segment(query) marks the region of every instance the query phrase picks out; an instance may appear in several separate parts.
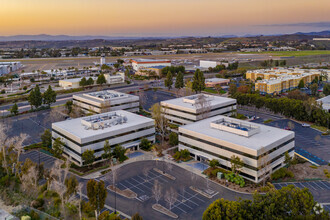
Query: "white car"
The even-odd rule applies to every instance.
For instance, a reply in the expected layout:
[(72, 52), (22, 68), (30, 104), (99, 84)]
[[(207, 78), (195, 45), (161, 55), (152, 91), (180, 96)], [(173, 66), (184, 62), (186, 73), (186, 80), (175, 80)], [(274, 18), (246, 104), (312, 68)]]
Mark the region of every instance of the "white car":
[(302, 127), (310, 127), (310, 124), (304, 123), (303, 122)]

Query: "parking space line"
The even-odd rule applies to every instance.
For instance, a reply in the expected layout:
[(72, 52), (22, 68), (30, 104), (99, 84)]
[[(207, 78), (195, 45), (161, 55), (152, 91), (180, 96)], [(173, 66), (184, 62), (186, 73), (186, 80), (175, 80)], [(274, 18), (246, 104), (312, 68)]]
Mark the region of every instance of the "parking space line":
[[(205, 202), (205, 201), (197, 197), (194, 197), (197, 199), (201, 201), (201, 202)], [(184, 190), (186, 194), (187, 193), (190, 195), (194, 195), (188, 192), (189, 191)]]
[(165, 182), (169, 182), (165, 179), (163, 179), (163, 175), (156, 172), (156, 174), (150, 171), (150, 173), (156, 176), (156, 177), (160, 177), (158, 178), (164, 181)]
[(321, 185), (316, 183), (317, 182), (311, 182), (309, 183), (315, 185), (320, 188), (322, 189), (320, 190), (324, 190), (324, 189)]
[[(191, 200), (187, 201), (190, 202), (197, 206), (198, 206), (200, 205), (196, 203)], [(178, 193), (179, 196), (183, 197), (183, 199), (187, 200), (185, 199), (187, 198), (182, 195)]]
[(314, 185), (309, 184), (309, 182), (306, 182), (306, 184), (311, 186), (315, 191), (316, 189), (312, 186)]
[[(136, 188), (141, 191), (144, 192), (144, 191), (135, 185), (134, 185), (127, 180), (123, 180), (126, 182), (130, 185), (132, 185), (132, 187)], [(130, 187), (129, 189), (131, 189)]]
[(141, 182), (141, 183), (133, 178), (132, 176), (130, 179), (131, 180), (132, 180), (136, 182), (140, 185), (145, 187), (149, 190), (151, 190), (151, 188), (145, 185), (143, 185), (149, 181), (145, 182)]
[(326, 185), (323, 181), (319, 181), (319, 183), (323, 184), (327, 189), (330, 189), (330, 187)]
[(183, 205), (189, 208), (190, 209), (194, 209), (186, 204), (185, 203), (187, 202), (183, 202), (178, 200), (177, 201), (175, 201), (179, 203), (176, 205), (174, 203), (174, 206), (177, 206)]
[(180, 210), (185, 213), (188, 213), (186, 211), (182, 209), (177, 206), (173, 206), (172, 209), (175, 208), (179, 209)]

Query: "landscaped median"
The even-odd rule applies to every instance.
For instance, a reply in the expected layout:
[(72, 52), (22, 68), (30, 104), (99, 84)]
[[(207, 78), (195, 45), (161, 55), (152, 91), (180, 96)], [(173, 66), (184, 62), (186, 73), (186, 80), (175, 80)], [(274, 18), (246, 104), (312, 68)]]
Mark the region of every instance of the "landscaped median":
[(190, 186), (190, 189), (198, 193), (207, 198), (211, 199), (213, 196), (214, 195), (211, 195), (193, 186)]
[(152, 204), (152, 208), (157, 211), (162, 213), (168, 216), (176, 219), (177, 217), (178, 219), (178, 215), (177, 215), (168, 209), (159, 204), (154, 204), (153, 206)]
[(161, 170), (157, 168), (153, 168), (153, 170), (159, 173), (172, 180), (176, 180), (177, 179), (173, 176), (167, 173), (165, 173)]
[(132, 199), (133, 199), (137, 198), (137, 194), (131, 190), (127, 188), (124, 190), (119, 189), (118, 187), (114, 187), (113, 185), (110, 185), (107, 187), (110, 191), (115, 192), (120, 195), (127, 198)]

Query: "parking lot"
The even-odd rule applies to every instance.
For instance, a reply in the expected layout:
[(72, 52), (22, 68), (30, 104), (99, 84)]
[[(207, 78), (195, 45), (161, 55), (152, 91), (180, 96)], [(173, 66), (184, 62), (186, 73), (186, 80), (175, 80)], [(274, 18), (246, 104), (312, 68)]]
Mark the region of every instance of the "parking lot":
[[(131, 163), (119, 168), (117, 171), (117, 178), (116, 185), (120, 190), (129, 189), (137, 194), (137, 198), (133, 199), (129, 199), (118, 194), (116, 199), (118, 210), (124, 211), (127, 214), (132, 215), (138, 211), (145, 219), (168, 219), (169, 217), (153, 209), (151, 205), (156, 204), (152, 191), (156, 180), (158, 181), (162, 188), (162, 198), (158, 201), (164, 207), (169, 208), (169, 204), (164, 200), (164, 196), (172, 187), (176, 192), (176, 200), (172, 207), (172, 212), (179, 216), (179, 219), (201, 219), (204, 211), (215, 199), (222, 198), (235, 200), (241, 197), (245, 199), (251, 199), (251, 195), (247, 195), (233, 192), (222, 187), (197, 175), (193, 174), (186, 170), (173, 164), (171, 170), (167, 167), (166, 162), (150, 160)], [(106, 186), (112, 185), (112, 173), (109, 173), (97, 180), (103, 180), (106, 184)], [(114, 208), (114, 192), (108, 190), (109, 194), (107, 200), (107, 204)], [(155, 167), (168, 173), (177, 179), (173, 180), (154, 170)], [(189, 187), (193, 186), (212, 196), (211, 199), (204, 196)], [(146, 166), (148, 168), (146, 173), (145, 170)]]
[(328, 202), (330, 201), (330, 182), (328, 181), (319, 180), (317, 181), (297, 182), (291, 182), (277, 183), (273, 183), (276, 189), (280, 189), (283, 187), (290, 185), (294, 185), (294, 186), (302, 189), (303, 188), (308, 188), (311, 193), (313, 194), (314, 198), (316, 201), (321, 203)]
[[(316, 163), (322, 165), (330, 163), (330, 152), (329, 148), (330, 144), (330, 136), (323, 136), (322, 133), (312, 128), (303, 127), (301, 124), (296, 122), (289, 119), (285, 119), (264, 114), (257, 112), (258, 119), (253, 120), (252, 122), (263, 124), (265, 120), (269, 119), (273, 120), (269, 123), (265, 124), (271, 126), (283, 129), (288, 126), (289, 121), (293, 126), (291, 130), (295, 132), (295, 140), (296, 152), (301, 154), (305, 157)], [(250, 112), (244, 111), (239, 110), (239, 112), (248, 115), (254, 115), (254, 112)]]
[(145, 99), (143, 103), (143, 108), (148, 111), (150, 111), (149, 110), (153, 104), (163, 101), (171, 99), (176, 98), (175, 95), (164, 91), (160, 91), (160, 90), (155, 91), (151, 89), (152, 90), (144, 91)]
[(56, 160), (57, 159), (51, 156), (46, 154), (47, 153), (40, 152), (36, 150), (32, 150), (22, 154), (21, 153), (20, 160), (21, 161), (23, 162), (28, 158), (34, 162), (37, 163), (44, 163), (44, 167), (47, 168), (51, 168), (55, 162)]

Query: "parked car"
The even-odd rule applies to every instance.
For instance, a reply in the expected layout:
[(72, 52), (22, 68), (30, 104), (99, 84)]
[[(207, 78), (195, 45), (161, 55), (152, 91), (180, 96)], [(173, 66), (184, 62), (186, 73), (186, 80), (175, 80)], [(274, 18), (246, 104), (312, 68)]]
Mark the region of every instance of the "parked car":
[(291, 130), (291, 128), (289, 127), (285, 127), (284, 130)]
[(310, 127), (310, 125), (306, 123), (304, 123), (303, 122), (302, 127)]

